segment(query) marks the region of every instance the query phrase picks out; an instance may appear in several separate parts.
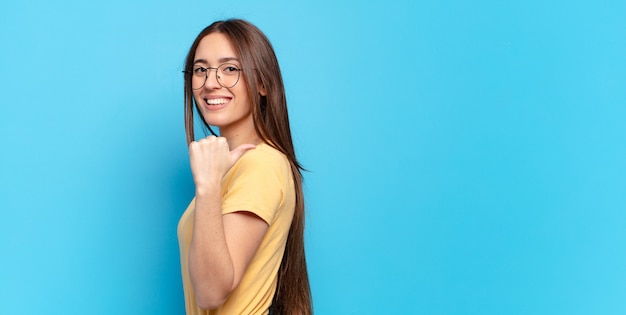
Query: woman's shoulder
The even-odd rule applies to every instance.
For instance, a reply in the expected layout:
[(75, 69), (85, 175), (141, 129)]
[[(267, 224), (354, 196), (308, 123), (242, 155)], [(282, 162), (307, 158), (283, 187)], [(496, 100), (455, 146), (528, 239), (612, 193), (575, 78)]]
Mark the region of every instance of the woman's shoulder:
[(270, 178), (285, 178), (291, 175), (291, 167), (289, 161), (286, 156), (276, 149), (267, 144), (263, 143), (256, 146), (256, 148), (246, 151), (243, 155), (229, 171), (224, 177), (231, 179), (245, 177), (254, 177), (267, 179)]
[(242, 156), (240, 160), (242, 164), (246, 164), (259, 165), (267, 167), (271, 167), (271, 165), (284, 165), (288, 166), (289, 162), (285, 155), (281, 152), (270, 145), (266, 143), (262, 143), (258, 145), (257, 144), (256, 148), (249, 150)]
[(286, 159), (285, 155), (281, 152), (273, 147), (269, 144), (265, 143), (262, 143), (257, 145), (254, 149), (247, 151), (244, 157), (249, 155), (249, 158), (262, 159), (272, 159), (281, 160)]

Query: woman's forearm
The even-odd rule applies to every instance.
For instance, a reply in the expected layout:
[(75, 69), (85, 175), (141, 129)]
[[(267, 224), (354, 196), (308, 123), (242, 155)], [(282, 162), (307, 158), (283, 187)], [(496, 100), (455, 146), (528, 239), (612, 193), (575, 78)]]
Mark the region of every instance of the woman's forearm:
[(191, 280), (194, 288), (197, 302), (200, 307), (204, 309), (216, 308), (223, 304), (233, 290), (234, 274), (234, 268), (232, 258), (227, 245), (221, 208), (221, 189), (219, 180), (215, 180), (202, 187), (197, 187), (194, 225), (189, 257), (189, 267)]

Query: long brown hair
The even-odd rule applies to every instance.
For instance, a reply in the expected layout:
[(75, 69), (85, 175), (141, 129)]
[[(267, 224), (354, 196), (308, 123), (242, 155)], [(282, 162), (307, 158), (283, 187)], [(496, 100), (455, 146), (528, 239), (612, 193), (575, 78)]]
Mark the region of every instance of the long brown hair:
[[(312, 315), (312, 302), (304, 249), (304, 202), (302, 184), (302, 165), (297, 161), (291, 135), (285, 92), (281, 73), (273, 47), (267, 38), (258, 28), (246, 21), (237, 18), (213, 23), (200, 32), (191, 47), (186, 59), (184, 91), (185, 105), (185, 125), (188, 144), (194, 140), (194, 119), (193, 115), (195, 103), (191, 86), (191, 72), (197, 48), (201, 39), (212, 33), (222, 33), (229, 38), (241, 63), (248, 94), (251, 98), (252, 115), (255, 129), (264, 142), (283, 153), (290, 162), (295, 186), (296, 198), (295, 211), (288, 236), (284, 255), (278, 273), (278, 286), (270, 310), (272, 314), (288, 315), (297, 314)], [(211, 128), (200, 114), (204, 127), (214, 134)], [(260, 96), (259, 86), (264, 87), (266, 96)]]

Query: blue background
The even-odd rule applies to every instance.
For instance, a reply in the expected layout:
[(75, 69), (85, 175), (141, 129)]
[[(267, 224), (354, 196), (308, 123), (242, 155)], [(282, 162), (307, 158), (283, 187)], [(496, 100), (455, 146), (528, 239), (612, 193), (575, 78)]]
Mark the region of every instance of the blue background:
[(307, 247), (315, 310), (320, 314), (626, 314), (626, 266), (626, 5), (625, 1), (447, 1), (443, 0), (340, 2), (328, 0), (306, 1), (26, 1), (8, 0), (0, 4), (0, 314), (180, 314), (184, 311), (175, 225), (193, 194), (183, 127), (182, 69), (185, 55), (197, 33), (216, 18), (243, 17), (258, 25), (273, 42), (284, 74), (296, 147), (306, 169)]

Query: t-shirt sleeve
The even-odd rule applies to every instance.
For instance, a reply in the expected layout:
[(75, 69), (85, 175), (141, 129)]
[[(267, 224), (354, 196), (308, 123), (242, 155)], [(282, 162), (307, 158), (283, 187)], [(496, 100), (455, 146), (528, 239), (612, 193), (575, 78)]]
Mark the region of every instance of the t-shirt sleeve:
[(241, 211), (245, 211), (253, 213), (269, 224), (272, 222), (276, 211), (283, 202), (285, 190), (284, 180), (281, 169), (281, 161), (274, 155), (258, 148), (247, 151), (226, 175), (223, 184), (225, 189), (222, 200), (222, 213), (225, 214)]

